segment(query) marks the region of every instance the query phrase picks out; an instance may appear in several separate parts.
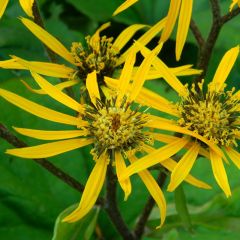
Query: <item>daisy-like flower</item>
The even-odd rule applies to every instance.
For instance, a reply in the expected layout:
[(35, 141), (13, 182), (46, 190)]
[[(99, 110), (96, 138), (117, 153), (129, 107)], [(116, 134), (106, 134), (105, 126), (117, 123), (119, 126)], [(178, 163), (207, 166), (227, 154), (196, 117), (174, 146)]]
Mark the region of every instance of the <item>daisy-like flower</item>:
[[(112, 38), (108, 38), (105, 36), (100, 36), (101, 31), (110, 26), (110, 23), (105, 23), (91, 36), (86, 36), (86, 48), (82, 43), (76, 42), (73, 43), (70, 51), (65, 48), (58, 40), (31, 20), (25, 18), (21, 18), (22, 23), (38, 38), (50, 49), (71, 64), (71, 66), (60, 64), (45, 62), (28, 61), (14, 55), (11, 60), (0, 61), (0, 67), (7, 69), (27, 69), (46, 76), (69, 79), (70, 80), (56, 86), (61, 90), (67, 87), (74, 85), (79, 82), (79, 79), (85, 81), (88, 75), (94, 71), (96, 71), (98, 79), (100, 85), (102, 85), (104, 76), (108, 76), (111, 77), (116, 69), (121, 69), (121, 65), (126, 61), (126, 57), (133, 47), (131, 46), (120, 54), (121, 51), (138, 30), (148, 27), (148, 26), (141, 24), (135, 24), (130, 26), (121, 32), (114, 42)], [(148, 44), (163, 28), (166, 20), (162, 20), (151, 27), (137, 41), (143, 45)], [(187, 65), (181, 67), (171, 69), (172, 73), (176, 75), (184, 75), (199, 74), (199, 70), (191, 69), (191, 65)], [(152, 69), (148, 78), (155, 78), (159, 77), (159, 72), (157, 72)], [(45, 92), (33, 89), (24, 82), (25, 85), (31, 90), (37, 93), (43, 93)]]
[(232, 2), (229, 8), (229, 11), (233, 11), (232, 10), (235, 6), (237, 4), (239, 8), (240, 6), (240, 0), (232, 0)]
[[(175, 105), (166, 105), (169, 109), (165, 111), (163, 105), (161, 111), (172, 114), (175, 118), (167, 122), (162, 119), (157, 119), (146, 124), (146, 126), (162, 130), (177, 132), (182, 134), (182, 139), (189, 142), (184, 146), (187, 150), (175, 167), (171, 175), (171, 180), (167, 190), (173, 191), (185, 178), (190, 171), (194, 163), (199, 155), (205, 156), (211, 163), (213, 174), (218, 184), (228, 198), (231, 194), (231, 192), (224, 166), (224, 162), (228, 163), (228, 157), (240, 169), (240, 155), (237, 149), (237, 141), (240, 137), (239, 124), (240, 110), (239, 106), (240, 102), (240, 91), (234, 93), (234, 88), (230, 91), (225, 90), (225, 81), (235, 62), (239, 53), (239, 48), (238, 46), (226, 52), (219, 65), (212, 81), (208, 86), (207, 92), (203, 90), (203, 81), (196, 86), (193, 84), (190, 89), (186, 88), (184, 92), (178, 81), (178, 84), (172, 84), (182, 99)], [(152, 153), (142, 159), (138, 162), (133, 164), (126, 169), (123, 179), (133, 174), (148, 168), (160, 162), (165, 159), (163, 152), (167, 147), (163, 147), (159, 149), (158, 154)], [(178, 138), (169, 135), (166, 139), (169, 147), (168, 151), (170, 151), (172, 145)], [(157, 139), (163, 137), (157, 133), (155, 135)], [(179, 151), (176, 147), (175, 154)], [(144, 54), (148, 53), (146, 48)]]
[[(158, 117), (146, 113), (146, 111), (141, 111), (141, 106), (137, 104), (136, 99), (141, 97), (142, 94), (149, 95), (150, 92), (142, 89), (146, 77), (151, 65), (160, 49), (159, 45), (154, 51), (147, 55), (137, 70), (133, 75), (133, 68), (136, 56), (135, 51), (130, 52), (125, 63), (119, 79), (117, 82), (118, 92), (110, 96), (106, 94), (105, 99), (101, 99), (99, 91), (96, 71), (88, 75), (86, 82), (86, 86), (91, 100), (91, 104), (82, 105), (58, 89), (38, 74), (32, 72), (32, 75), (41, 88), (51, 97), (66, 106), (76, 111), (78, 115), (71, 116), (43, 106), (28, 100), (4, 89), (0, 89), (0, 96), (15, 105), (41, 118), (60, 123), (74, 126), (77, 130), (57, 131), (50, 131), (19, 128), (15, 128), (16, 131), (23, 135), (38, 139), (47, 140), (54, 140), (54, 142), (23, 148), (6, 150), (8, 154), (24, 158), (42, 158), (54, 156), (62, 153), (89, 145), (93, 146), (91, 153), (95, 162), (95, 165), (88, 179), (78, 208), (63, 220), (71, 223), (76, 221), (86, 215), (95, 203), (104, 183), (107, 167), (113, 164), (116, 168), (116, 173), (119, 183), (125, 194), (125, 200), (131, 192), (131, 183), (129, 177), (121, 181), (121, 175), (125, 170), (127, 166), (126, 161), (133, 163), (142, 162), (134, 155), (142, 150), (144, 145), (150, 151), (155, 151), (151, 132), (147, 126)], [(166, 213), (166, 203), (162, 191), (148, 170), (143, 170), (138, 174), (155, 200), (160, 210), (161, 222), (162, 226)], [(208, 185), (196, 179), (189, 175), (185, 180), (195, 186), (209, 189)], [(180, 149), (187, 144), (188, 140), (179, 138), (172, 144), (175, 153), (175, 148)], [(171, 171), (177, 163), (172, 158), (162, 162), (162, 165)], [(162, 98), (155, 98), (156, 102)], [(169, 153), (169, 158), (173, 153)]]
[[(32, 7), (33, 9), (34, 0), (19, 0), (19, 2), (22, 8), (28, 16), (33, 18), (33, 12)], [(4, 13), (9, 1), (10, 0), (0, 0), (0, 19)]]
[[(166, 23), (163, 30), (160, 40), (160, 42), (164, 42), (168, 40), (171, 34), (176, 23), (177, 17), (178, 19), (178, 26), (176, 40), (176, 49), (175, 53), (176, 55), (176, 59), (179, 60), (186, 40), (191, 18), (193, 5), (193, 0), (171, 0), (170, 5), (166, 19)], [(123, 11), (138, 1), (136, 0), (126, 0), (125, 2), (116, 9), (113, 15), (117, 15), (119, 13)]]

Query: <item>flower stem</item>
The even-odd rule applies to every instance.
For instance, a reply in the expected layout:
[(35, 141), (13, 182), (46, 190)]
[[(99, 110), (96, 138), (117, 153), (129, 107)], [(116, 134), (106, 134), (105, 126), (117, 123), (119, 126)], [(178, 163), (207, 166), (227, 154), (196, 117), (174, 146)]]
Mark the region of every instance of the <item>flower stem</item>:
[(115, 226), (117, 230), (121, 235), (124, 240), (136, 240), (135, 236), (133, 235), (124, 221), (117, 206), (116, 193), (117, 182), (115, 174), (113, 172), (112, 166), (109, 164), (107, 172), (107, 181), (106, 192), (107, 190), (106, 197), (106, 204), (105, 208), (112, 222)]

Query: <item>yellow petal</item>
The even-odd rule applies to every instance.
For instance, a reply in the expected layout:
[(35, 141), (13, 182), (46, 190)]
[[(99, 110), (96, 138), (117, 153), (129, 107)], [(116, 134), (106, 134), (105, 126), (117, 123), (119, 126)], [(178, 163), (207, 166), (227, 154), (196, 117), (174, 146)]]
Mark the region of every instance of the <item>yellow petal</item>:
[(169, 101), (158, 94), (155, 93), (145, 88), (142, 88), (136, 99), (136, 101), (140, 104), (144, 105), (149, 106), (158, 110), (169, 114), (175, 116), (179, 116), (179, 114), (175, 106), (170, 102)]
[(180, 12), (179, 16), (177, 33), (176, 40), (176, 59), (179, 60), (184, 46), (186, 40), (189, 27), (192, 13), (193, 1), (194, 0), (182, 0)]
[(33, 18), (33, 12), (32, 8), (33, 6), (34, 0), (19, 0), (21, 6), (25, 12), (28, 16)]
[[(162, 74), (162, 76), (169, 85), (181, 96), (186, 96), (187, 94), (187, 90), (174, 74), (171, 71), (160, 59), (156, 57), (153, 62), (153, 65), (156, 69), (158, 71)], [(144, 57), (145, 57), (149, 54), (150, 50), (148, 48), (144, 47), (140, 50)]]
[(73, 99), (58, 89), (47, 81), (42, 77), (36, 73), (32, 72), (31, 73), (35, 80), (44, 91), (50, 96), (54, 99), (72, 109), (78, 112), (82, 112), (84, 111), (84, 107)]
[[(197, 179), (191, 175), (190, 174), (183, 180), (185, 181), (192, 185), (197, 187), (200, 188), (207, 189), (211, 189), (211, 186), (210, 186), (202, 181), (201, 181)], [(173, 171), (177, 164), (177, 162), (170, 158), (166, 160), (161, 162), (161, 166), (162, 165), (171, 172)]]
[(116, 171), (119, 183), (125, 194), (124, 199), (124, 201), (126, 201), (131, 192), (132, 187), (131, 186), (130, 178), (127, 178), (122, 181), (121, 178), (121, 174), (126, 170), (126, 166), (123, 158), (120, 152), (118, 150), (115, 154), (115, 157)]
[(210, 149), (210, 156), (212, 167), (213, 173), (216, 180), (218, 184), (224, 192), (227, 197), (231, 196), (231, 192), (228, 181), (227, 174), (226, 174), (222, 159), (223, 158), (216, 153)]
[(176, 132), (182, 133), (196, 138), (208, 145), (209, 147), (215, 151), (218, 155), (222, 156), (223, 154), (220, 148), (215, 144), (209, 141), (209, 140), (194, 132), (185, 128), (172, 124), (166, 122), (166, 121), (157, 120), (155, 121), (148, 122), (144, 125), (147, 127), (152, 128), (159, 129)]
[(125, 0), (125, 2), (123, 3), (114, 11), (113, 16), (115, 16), (121, 12), (125, 10), (131, 6), (139, 0)]
[(167, 159), (178, 152), (179, 151), (187, 144), (188, 140), (183, 138), (175, 141), (160, 148), (145, 156), (140, 159), (135, 163), (126, 168), (126, 170), (122, 176), (122, 180), (132, 175), (150, 167)]
[[(131, 90), (130, 101), (134, 101), (135, 99), (138, 95), (146, 79), (146, 77), (154, 59), (155, 59), (161, 48), (161, 45), (158, 45), (147, 55), (139, 67), (134, 77), (133, 78), (133, 82), (131, 88)], [(134, 43), (138, 45), (142, 48), (145, 47), (138, 42)]]
[(98, 87), (97, 76), (96, 71), (93, 72), (87, 75), (86, 83), (86, 87), (88, 91), (91, 101), (95, 106), (96, 104), (96, 99), (100, 99), (99, 89)]
[(93, 49), (95, 51), (98, 53), (100, 49), (100, 32), (104, 30), (110, 26), (111, 24), (112, 23), (108, 22), (100, 26), (90, 39), (90, 45)]
[[(148, 170), (144, 170), (138, 173), (143, 182), (151, 195), (157, 204), (159, 208), (160, 212), (161, 222), (158, 228), (162, 226), (165, 220), (166, 216), (166, 202), (165, 198), (161, 189), (154, 178), (153, 178), (151, 174)], [(132, 164), (137, 161), (139, 161), (136, 157), (132, 155), (129, 159)]]
[[(61, 91), (65, 89), (66, 88), (73, 86), (79, 83), (79, 81), (77, 80), (69, 80), (60, 83), (53, 86), (57, 88), (57, 89)], [(33, 88), (24, 81), (22, 79), (21, 81), (25, 86), (26, 88), (32, 92), (36, 93), (37, 94), (48, 94), (42, 89), (35, 89)]]
[(18, 57), (14, 56), (11, 57), (18, 63), (24, 67), (24, 69), (28, 69), (35, 72), (43, 75), (61, 78), (69, 78), (73, 75), (76, 70), (65, 66), (66, 65), (60, 64), (51, 63), (45, 62), (40, 62), (28, 61)]
[(170, 36), (174, 27), (176, 20), (178, 16), (181, 2), (181, 0), (171, 0), (169, 9), (166, 20), (166, 24), (162, 33), (160, 41), (163, 42), (165, 42)]
[(0, 96), (7, 100), (7, 101), (24, 110), (32, 114), (44, 119), (60, 123), (72, 125), (76, 126), (79, 122), (79, 119), (75, 117), (70, 116), (66, 114), (58, 112), (54, 110), (48, 108), (26, 99), (13, 93), (3, 89), (0, 89)]
[(36, 24), (32, 21), (28, 19), (24, 18), (20, 18), (20, 19), (25, 26), (38, 38), (49, 48), (54, 52), (68, 61), (73, 64), (75, 64), (74, 58), (73, 57), (69, 51), (54, 37), (51, 35), (45, 30)]
[(92, 139), (88, 139), (82, 138), (84, 139), (73, 139), (60, 141), (49, 143), (39, 145), (31, 147), (27, 147), (14, 149), (9, 149), (5, 152), (8, 154), (23, 158), (34, 159), (36, 159), (50, 157), (82, 147), (90, 144), (94, 142), (94, 140)]
[(2, 17), (3, 13), (4, 13), (6, 8), (9, 1), (10, 0), (0, 0), (0, 19)]
[(118, 94), (116, 104), (118, 106), (120, 106), (122, 102), (123, 98), (127, 93), (128, 89), (132, 74), (133, 68), (135, 62), (136, 54), (132, 51), (131, 51), (128, 56), (125, 63), (121, 73), (119, 81), (114, 81), (117, 82), (118, 82), (118, 86), (116, 85), (117, 86)]
[(45, 140), (57, 140), (73, 138), (77, 137), (84, 136), (88, 133), (87, 132), (86, 130), (78, 130), (54, 131), (39, 130), (22, 128), (18, 128), (14, 127), (14, 130), (23, 135), (26, 136), (38, 139)]
[(220, 91), (223, 86), (225, 81), (229, 74), (238, 56), (239, 52), (239, 46), (235, 47), (230, 49), (230, 50), (226, 52), (221, 61), (217, 69), (213, 79), (211, 83), (210, 82), (211, 88), (211, 90), (216, 91)]
[[(166, 19), (165, 18), (158, 22), (154, 25), (145, 33), (138, 39), (137, 38), (137, 42), (144, 46), (148, 44), (158, 33), (160, 33), (163, 28), (164, 28)], [(121, 65), (125, 60), (130, 51), (134, 48), (135, 48), (136, 53), (139, 49), (134, 46), (136, 45), (133, 45), (130, 47), (122, 54), (117, 63), (117, 65)]]
[(193, 165), (198, 155), (200, 147), (198, 143), (194, 143), (190, 149), (184, 155), (177, 164), (172, 173), (171, 176), (170, 182), (167, 190), (172, 192), (173, 191), (177, 188), (190, 172)]
[(96, 160), (96, 163), (89, 177), (83, 193), (82, 196), (80, 203), (76, 210), (75, 210), (69, 215), (62, 220), (65, 222), (74, 222), (80, 219), (86, 215), (91, 209), (94, 205), (102, 188), (105, 179), (108, 162), (106, 155), (102, 155), (99, 159)]
[(147, 27), (147, 25), (139, 24), (135, 24), (131, 25), (121, 32), (114, 42), (112, 46), (112, 49), (118, 52), (124, 47), (133, 36), (136, 32), (145, 27)]
[(239, 6), (240, 2), (239, 0), (232, 0), (232, 2), (229, 8), (229, 11), (233, 11), (232, 10), (237, 3)]
[(27, 68), (21, 65), (22, 64), (17, 63), (15, 59), (10, 59), (8, 60), (0, 61), (0, 67), (6, 69), (25, 69)]
[(233, 148), (228, 147), (225, 149), (227, 154), (229, 157), (237, 167), (239, 170), (240, 168), (240, 153), (233, 149)]

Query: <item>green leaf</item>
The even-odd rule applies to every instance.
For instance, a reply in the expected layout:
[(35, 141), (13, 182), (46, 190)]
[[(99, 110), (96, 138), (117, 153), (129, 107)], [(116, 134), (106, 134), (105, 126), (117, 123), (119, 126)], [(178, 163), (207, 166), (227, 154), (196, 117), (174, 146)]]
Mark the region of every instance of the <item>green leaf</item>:
[(54, 230), (54, 234), (52, 240), (64, 240), (68, 239), (75, 240), (80, 239), (85, 240), (89, 240), (91, 237), (93, 235), (97, 220), (99, 211), (99, 208), (96, 207), (91, 210), (84, 218), (74, 223), (70, 223), (62, 222), (63, 219), (75, 209), (78, 205), (79, 204), (74, 204), (66, 209), (61, 213), (60, 214), (56, 220)]

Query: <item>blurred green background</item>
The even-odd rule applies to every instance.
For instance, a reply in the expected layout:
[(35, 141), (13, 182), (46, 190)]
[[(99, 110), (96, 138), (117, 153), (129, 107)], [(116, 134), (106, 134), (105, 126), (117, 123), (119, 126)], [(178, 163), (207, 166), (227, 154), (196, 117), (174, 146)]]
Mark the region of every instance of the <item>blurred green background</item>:
[[(4, 153), (7, 148), (13, 147), (0, 138), (0, 239), (15, 240), (49, 240), (98, 239), (94, 229), (96, 224), (104, 239), (121, 239), (114, 228), (105, 212), (95, 209), (83, 220), (73, 225), (60, 224), (58, 219), (56, 224), (55, 233), (53, 234), (55, 222), (61, 212), (79, 202), (80, 194), (50, 174), (32, 161), (9, 156)], [(154, 230), (159, 222), (158, 210), (154, 209), (147, 225), (147, 230), (143, 239), (148, 240), (160, 239), (169, 240), (202, 240), (215, 239), (234, 240), (239, 238), (240, 230), (240, 172), (232, 165), (226, 166), (233, 193), (231, 199), (226, 199), (214, 181), (208, 160), (200, 158), (195, 165), (192, 173), (213, 186), (212, 190), (199, 190), (187, 184), (183, 184), (192, 217), (193, 231), (187, 231), (176, 213), (174, 202), (174, 194), (164, 191), (168, 205), (168, 216), (164, 227), (160, 230)], [(166, 15), (169, 1), (151, 0), (141, 0), (128, 10), (116, 17), (112, 18), (112, 12), (123, 2), (120, 0), (38, 0), (47, 30), (59, 39), (66, 47), (70, 48), (72, 42), (82, 41), (86, 35), (93, 33), (99, 25), (107, 21), (112, 21), (112, 26), (104, 33), (110, 36), (116, 36), (127, 26), (134, 23), (153, 24)], [(47, 61), (47, 57), (42, 45), (21, 23), (16, 17), (25, 15), (17, 0), (10, 2), (4, 15), (0, 22), (0, 60), (6, 60), (11, 55), (17, 55), (28, 60)], [(0, 121), (10, 128), (13, 126), (37, 129), (66, 129), (66, 126), (46, 121), (33, 116), (0, 99), (1, 114)], [(67, 112), (65, 108), (48, 97), (35, 95), (27, 90), (19, 80), (23, 79), (32, 84), (28, 71), (0, 70), (0, 87), (10, 90), (44, 105), (63, 112)], [(89, 154), (89, 149), (85, 148), (84, 150), (75, 150), (50, 159), (55, 164), (83, 183), (87, 180), (93, 166), (93, 162)], [(206, 81), (210, 81), (224, 52), (239, 43), (240, 37), (239, 17), (236, 18), (224, 26), (215, 47), (210, 63)], [(123, 194), (118, 188), (118, 195), (121, 212), (129, 226), (132, 228), (148, 197), (145, 187), (136, 176), (133, 176), (133, 191), (127, 203), (123, 201)], [(169, 66), (176, 66), (182, 64), (196, 64), (198, 49), (191, 31), (188, 37), (180, 63), (175, 62), (174, 49), (175, 35), (166, 43), (160, 56)], [(194, 2), (193, 18), (206, 38), (210, 27), (211, 13), (208, 0), (199, 0)], [(176, 96), (169, 87), (159, 79), (148, 84), (149, 88), (156, 90), (170, 100), (174, 101)], [(239, 60), (235, 66), (227, 82), (230, 87), (234, 86), (238, 89), (239, 69)], [(231, 1), (221, 0), (222, 14), (227, 12)], [(18, 136), (30, 146), (41, 142), (20, 136)], [(192, 78), (182, 78), (182, 82), (188, 82)], [(159, 38), (155, 38), (151, 44), (156, 44)], [(48, 79), (53, 82), (57, 79)], [(78, 91), (77, 87), (73, 90)]]

